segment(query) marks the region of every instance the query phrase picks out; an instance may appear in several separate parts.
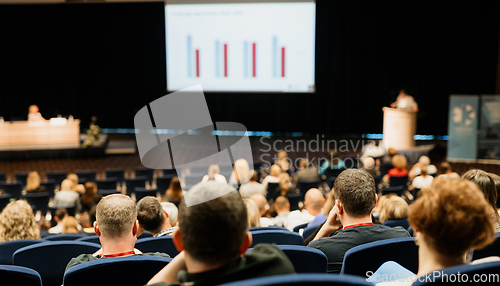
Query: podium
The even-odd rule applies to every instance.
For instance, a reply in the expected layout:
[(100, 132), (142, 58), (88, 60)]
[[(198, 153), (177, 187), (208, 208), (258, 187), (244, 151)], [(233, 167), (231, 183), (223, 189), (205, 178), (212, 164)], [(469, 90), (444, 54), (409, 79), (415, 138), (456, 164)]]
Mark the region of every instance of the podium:
[(412, 110), (383, 107), (384, 114), (383, 131), (383, 139), (387, 147), (396, 149), (397, 150), (402, 150), (409, 149), (415, 146), (414, 136), (416, 135), (416, 112)]

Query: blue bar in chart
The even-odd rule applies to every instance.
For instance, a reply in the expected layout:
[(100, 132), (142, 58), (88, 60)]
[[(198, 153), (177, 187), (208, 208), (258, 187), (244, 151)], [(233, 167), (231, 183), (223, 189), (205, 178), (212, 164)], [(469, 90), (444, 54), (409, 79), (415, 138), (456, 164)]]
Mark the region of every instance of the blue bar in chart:
[(216, 40), (215, 45), (215, 75), (216, 77), (220, 77), (220, 52), (219, 50), (220, 44), (218, 40)]
[(243, 55), (244, 61), (244, 77), (248, 77), (248, 63), (249, 59), (248, 54), (248, 43), (246, 40), (244, 43), (244, 57)]
[(192, 52), (191, 45), (191, 37), (189, 34), (187, 37), (187, 57), (188, 73), (188, 77), (192, 77), (192, 57), (191, 50)]
[(273, 77), (277, 77), (277, 48), (278, 50), (277, 38), (278, 37), (274, 36), (272, 42), (272, 71)]

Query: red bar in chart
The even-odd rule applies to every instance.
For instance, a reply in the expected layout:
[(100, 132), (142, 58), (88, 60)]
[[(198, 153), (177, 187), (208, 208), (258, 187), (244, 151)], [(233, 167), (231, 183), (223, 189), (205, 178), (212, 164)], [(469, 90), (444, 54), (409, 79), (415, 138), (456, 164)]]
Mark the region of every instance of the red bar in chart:
[(256, 77), (256, 43), (253, 43), (252, 46), (252, 65), (253, 77)]
[(224, 77), (227, 77), (228, 73), (227, 72), (227, 44), (224, 44)]
[(199, 49), (196, 49), (196, 76), (198, 77), (200, 76), (199, 63)]
[(284, 77), (285, 77), (285, 47), (282, 47), (281, 52), (282, 63), (281, 70), (281, 76)]

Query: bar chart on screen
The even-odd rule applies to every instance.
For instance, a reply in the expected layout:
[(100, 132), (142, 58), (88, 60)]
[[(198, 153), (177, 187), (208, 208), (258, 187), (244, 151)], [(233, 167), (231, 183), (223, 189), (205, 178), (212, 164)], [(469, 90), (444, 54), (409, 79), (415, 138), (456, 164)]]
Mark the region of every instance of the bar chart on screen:
[(313, 92), (314, 86), (315, 2), (299, 3), (195, 4), (166, 5), (167, 80), (167, 90), (178, 90), (196, 84), (202, 84), (204, 91), (260, 91), (283, 92)]

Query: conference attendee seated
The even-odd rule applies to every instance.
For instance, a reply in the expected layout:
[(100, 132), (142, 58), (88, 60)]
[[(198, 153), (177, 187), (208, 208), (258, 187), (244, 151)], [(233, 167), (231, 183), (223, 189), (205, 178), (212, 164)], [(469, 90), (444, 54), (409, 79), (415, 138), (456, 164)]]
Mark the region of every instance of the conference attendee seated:
[(35, 219), (31, 206), (25, 200), (18, 200), (7, 204), (0, 215), (0, 242), (25, 239), (40, 239), (40, 232)]
[(176, 205), (172, 203), (168, 202), (161, 202), (161, 203), (163, 210), (167, 212), (168, 217), (171, 226), (176, 226), (177, 224), (178, 213), (178, 209)]
[(374, 177), (379, 176), (380, 174), (379, 168), (379, 164), (376, 164), (375, 160), (371, 157), (367, 157), (363, 162), (363, 169), (368, 172), (368, 173)]
[(81, 211), (84, 212), (89, 212), (91, 208), (98, 204), (101, 198), (102, 200), (102, 195), (98, 193), (97, 185), (93, 182), (86, 182), (85, 185), (85, 190), (83, 194), (81, 196), (81, 204), (82, 208)]
[(60, 232), (64, 234), (69, 233), (78, 233), (83, 232), (80, 225), (74, 216), (66, 216), (62, 221), (61, 223), (62, 227), (62, 232)]
[(418, 162), (414, 165), (408, 173), (410, 181), (411, 180), (417, 176), (420, 175), (422, 166), (423, 167), (427, 167), (427, 173), (431, 175), (434, 175), (438, 173), (438, 171), (435, 165), (432, 165), (429, 157), (423, 155), (423, 156), (420, 157)]
[(104, 197), (97, 206), (96, 211), (96, 221), (94, 224), (94, 231), (99, 237), (102, 248), (93, 254), (83, 254), (71, 259), (66, 268), (66, 272), (71, 267), (82, 263), (103, 258), (128, 256), (133, 255), (145, 255), (169, 257), (167, 254), (155, 252), (156, 253), (145, 253), (133, 248), (137, 239), (137, 234), (139, 227), (137, 220), (137, 213), (136, 206), (130, 197), (120, 194), (112, 194)]
[[(492, 243), (495, 239), (494, 225), (491, 218), (494, 212), (477, 185), (459, 178), (440, 178), (435, 180), (429, 189), (423, 189), (422, 194), (413, 204), (409, 214), (409, 222), (414, 232), (415, 242), (418, 246), (418, 271), (416, 275), (404, 281), (381, 283), (376, 285), (410, 285), (419, 277), (425, 276), (439, 270), (450, 267), (465, 264), (469, 251), (476, 249), (480, 249)], [(395, 267), (393, 274), (403, 273), (406, 269)]]
[(292, 162), (289, 158), (287, 152), (283, 150), (282, 150), (277, 153), (277, 158), (275, 162), (275, 164), (276, 164), (281, 167), (282, 172), (285, 172), (289, 174), (293, 172), (290, 169), (290, 163)]
[(393, 168), (389, 170), (386, 176), (385, 175), (385, 179), (389, 180), (391, 176), (401, 177), (402, 176), (406, 176), (408, 173), (407, 168), (406, 170), (407, 162), (406, 157), (405, 157), (401, 155), (395, 155), (392, 160)]
[[(279, 176), (279, 180), (278, 188), (275, 189), (273, 194), (270, 196), (272, 201), (277, 200), (275, 199), (279, 196), (285, 196), (289, 194), (294, 193), (296, 189), (293, 185), (290, 175), (287, 173), (281, 173)], [(272, 190), (267, 190), (270, 191)]]
[(26, 185), (26, 189), (27, 193), (36, 193), (45, 192), (47, 191), (45, 187), (40, 185), (40, 177), (38, 173), (39, 172), (33, 171), (31, 172), (29, 172), (27, 179)]
[(285, 227), (291, 231), (293, 231), (294, 227), (305, 223), (309, 223), (314, 220), (317, 215), (322, 216), (326, 218), (321, 212), (323, 207), (325, 203), (325, 199), (322, 193), (317, 189), (314, 188), (307, 191), (305, 195), (304, 205), (305, 207), (303, 211), (297, 210), (293, 211), (289, 214), (287, 219), (285, 223)]
[(453, 178), (460, 177), (458, 174), (458, 173), (452, 171), (451, 165), (447, 162), (442, 162), (439, 166), (439, 173), (438, 171), (439, 176), (441, 176)]
[(282, 171), (280, 166), (275, 164), (276, 165), (272, 165), (270, 169), (270, 174), (263, 179), (262, 184), (266, 191), (266, 195), (268, 191), (275, 191), (273, 190), (268, 190), (268, 183), (270, 182), (279, 183), (280, 179), (279, 177)]
[(477, 184), (484, 195), (489, 204), (491, 209), (495, 211), (491, 218), (494, 222), (495, 232), (500, 232), (500, 216), (497, 211), (497, 204), (496, 206), (498, 196), (494, 181), (492, 177), (486, 172), (482, 170), (476, 169), (471, 169), (462, 175), (462, 178), (473, 182)]
[(293, 179), (295, 184), (296, 184), (301, 181), (310, 181), (319, 179), (318, 170), (312, 166), (307, 158), (304, 158), (300, 160), (299, 165), (299, 169)]
[(61, 190), (55, 193), (54, 198), (54, 207), (58, 208), (61, 207), (68, 207), (75, 206), (78, 211), (80, 208), (80, 197), (79, 193), (73, 190), (73, 183), (70, 179), (65, 179), (61, 184)]
[(165, 196), (167, 201), (172, 202), (176, 202), (181, 200), (183, 196), (183, 193), (181, 185), (179, 178), (177, 176), (173, 177), (170, 183), (169, 187), (165, 192)]
[(220, 173), (220, 169), (219, 165), (215, 164), (211, 164), (213, 165), (210, 165), (208, 171), (208, 175), (206, 175), (202, 178), (202, 182), (205, 182), (209, 180), (214, 180), (218, 182), (224, 183), (228, 183), (227, 182), (226, 178), (222, 175)]
[(256, 204), (258, 208), (260, 216), (260, 226), (266, 227), (272, 225), (274, 225), (273, 221), (269, 218), (265, 217), (268, 207), (267, 199), (262, 195), (260, 194), (255, 194), (250, 197), (250, 199), (254, 201)]
[(171, 236), (177, 228), (172, 226), (170, 222), (168, 214), (163, 208), (157, 197), (147, 196), (140, 200), (137, 204), (137, 219), (139, 223), (139, 235), (142, 234), (145, 230), (150, 232), (154, 237), (167, 236)]
[(369, 157), (376, 158), (380, 158), (384, 156), (386, 152), (384, 147), (381, 143), (380, 140), (374, 140), (367, 143), (369, 144), (364, 145), (362, 150), (364, 150), (362, 155), (361, 156), (361, 161), (365, 161), (365, 159)]
[(242, 184), (243, 184), (248, 181), (252, 174), (250, 170), (250, 167), (248, 163), (245, 159), (239, 159), (234, 162), (233, 171), (229, 179), (228, 184), (236, 188)]
[(49, 233), (53, 234), (57, 234), (61, 233), (63, 228), (62, 226), (62, 222), (64, 218), (68, 215), (67, 210), (63, 208), (59, 208), (61, 209), (57, 209), (53, 215), (54, 219), (57, 224), (53, 227), (48, 230)]
[(288, 216), (290, 213), (290, 205), (289, 201), (286, 197), (282, 196), (278, 196), (274, 202), (274, 208), (277, 214), (277, 216), (271, 219), (274, 225), (279, 226), (284, 226), (285, 221), (287, 220)]
[(334, 184), (335, 205), (329, 215), (327, 220), (318, 232), (314, 239), (308, 246), (321, 250), (328, 258), (328, 273), (340, 273), (345, 252), (358, 245), (390, 238), (409, 237), (408, 231), (401, 227), (390, 228), (372, 224), (371, 214), (377, 199), (374, 180), (372, 176), (364, 170), (358, 169), (349, 169), (342, 172), (337, 178)]
[(287, 257), (277, 246), (268, 244), (257, 244), (250, 253), (245, 253), (252, 244), (252, 236), (248, 229), (248, 223), (246, 207), (239, 193), (227, 184), (210, 181), (193, 186), (185, 196), (198, 203), (187, 207), (185, 199), (181, 203), (179, 209), (179, 229), (173, 234), (173, 242), (180, 253), (163, 269), (149, 281), (148, 285), (180, 284), (185, 285), (214, 285), (251, 278), (275, 275), (295, 273), (293, 266)]
[(430, 187), (434, 178), (433, 176), (428, 175), (427, 170), (427, 166), (422, 166), (421, 168), (420, 175), (414, 178), (412, 182), (412, 188), (416, 188), (421, 189)]
[(258, 173), (254, 170), (252, 175), (249, 181), (241, 186), (239, 190), (240, 194), (243, 198), (248, 198), (255, 194), (267, 195), (266, 194), (266, 190), (263, 185), (258, 182), (257, 183), (258, 177)]
[[(379, 219), (381, 223), (393, 222), (402, 220), (406, 220), (408, 217), (409, 207), (406, 201), (402, 198), (396, 195), (393, 195), (384, 200)], [(408, 228), (406, 221), (399, 224), (405, 228)]]
[(397, 150), (393, 148), (388, 148), (387, 154), (383, 157), (382, 156), (381, 163), (384, 164), (392, 164), (392, 160), (395, 155), (397, 155)]
[(257, 204), (253, 200), (245, 198), (243, 200), (246, 208), (248, 220), (248, 227), (259, 227), (261, 226), (260, 221), (260, 213)]

